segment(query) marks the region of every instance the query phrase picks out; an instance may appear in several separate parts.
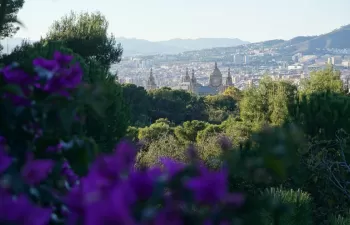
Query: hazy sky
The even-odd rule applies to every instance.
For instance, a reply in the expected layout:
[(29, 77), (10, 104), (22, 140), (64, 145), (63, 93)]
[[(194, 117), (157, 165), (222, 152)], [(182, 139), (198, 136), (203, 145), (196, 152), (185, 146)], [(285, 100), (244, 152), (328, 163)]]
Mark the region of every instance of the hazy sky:
[(16, 36), (34, 39), (44, 36), (48, 28), (53, 22), (72, 10), (77, 11), (100, 11), (108, 18), (110, 25), (110, 31), (118, 37), (133, 37), (155, 41), (176, 38), (222, 37), (233, 38), (239, 38), (243, 40), (252, 42), (279, 38), (287, 39), (300, 35), (308, 35), (321, 34), (350, 23), (350, 0), (27, 0), (19, 13), (19, 18), (23, 21), (27, 28), (20, 31)]

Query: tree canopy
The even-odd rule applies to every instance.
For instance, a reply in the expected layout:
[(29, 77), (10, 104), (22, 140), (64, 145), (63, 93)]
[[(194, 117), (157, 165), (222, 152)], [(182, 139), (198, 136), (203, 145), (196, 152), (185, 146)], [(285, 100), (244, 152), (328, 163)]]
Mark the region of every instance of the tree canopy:
[(0, 39), (2, 39), (6, 37), (11, 37), (20, 29), (18, 25), (19, 23), (17, 18), (17, 14), (19, 10), (23, 7), (24, 1), (25, 0), (3, 0), (2, 2), (1, 0), (0, 15)]
[(100, 64), (106, 68), (109, 68), (111, 64), (120, 62), (123, 51), (121, 45), (117, 43), (113, 34), (108, 35), (108, 28), (109, 24), (106, 18), (100, 12), (90, 13), (84, 13), (78, 14), (72, 11), (71, 13), (54, 22), (48, 32), (46, 37), (48, 40), (61, 41), (74, 52), (85, 58), (91, 58), (97, 60)]
[(301, 89), (303, 93), (325, 92), (328, 91), (332, 92), (339, 93), (343, 92), (343, 84), (340, 77), (340, 72), (336, 70), (332, 67), (331, 66), (323, 70), (311, 72), (310, 77), (310, 79), (307, 79), (302, 82)]

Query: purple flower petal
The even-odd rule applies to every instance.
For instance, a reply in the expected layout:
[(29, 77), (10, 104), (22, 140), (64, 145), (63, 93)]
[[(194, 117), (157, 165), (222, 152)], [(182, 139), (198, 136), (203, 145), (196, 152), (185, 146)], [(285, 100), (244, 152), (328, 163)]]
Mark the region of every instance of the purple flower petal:
[(212, 204), (218, 203), (224, 199), (227, 195), (227, 173), (224, 171), (217, 172), (209, 172), (198, 177), (193, 178), (186, 182), (186, 187), (191, 190), (192, 190), (195, 198), (199, 203)]
[(137, 172), (132, 172), (129, 176), (128, 182), (139, 200), (146, 200), (152, 195), (154, 186), (154, 181), (150, 175), (147, 171), (135, 171)]
[(61, 53), (57, 51), (55, 51), (54, 56), (54, 60), (56, 60), (61, 66), (65, 66), (69, 64), (72, 60), (73, 58), (74, 57), (70, 55), (66, 55)]
[(58, 65), (57, 61), (53, 60), (49, 60), (41, 58), (38, 58), (33, 60), (33, 65), (50, 71), (57, 71), (55, 70), (59, 69), (59, 63)]
[(14, 199), (11, 195), (0, 196), (0, 220), (6, 221), (17, 224), (40, 225), (48, 225), (52, 213), (51, 209), (47, 209), (39, 207), (30, 202), (26, 196), (21, 195)]
[(163, 156), (160, 160), (160, 162), (164, 165), (165, 169), (169, 175), (171, 177), (175, 175), (182, 170), (185, 166), (184, 164), (176, 161), (170, 158), (164, 157)]
[[(4, 144), (1, 144), (0, 142), (0, 174), (4, 172), (11, 164), (12, 162), (12, 158), (10, 157), (6, 154)], [(2, 137), (0, 136), (0, 138), (4, 138)]]
[(244, 204), (245, 200), (245, 198), (243, 194), (241, 193), (231, 193), (227, 195), (225, 199), (225, 202), (230, 204), (234, 204), (235, 206), (240, 207)]
[(2, 72), (6, 82), (11, 83), (18, 84), (23, 86), (28, 85), (34, 85), (39, 78), (37, 77), (39, 76), (32, 76), (28, 74), (22, 70), (18, 68), (12, 68), (12, 66), (7, 66), (0, 72)]
[(48, 175), (51, 171), (54, 165), (54, 161), (50, 160), (41, 159), (39, 160), (28, 159), (26, 164), (23, 167), (21, 172), (22, 176), (27, 183), (33, 185), (37, 184), (46, 179)]
[(62, 151), (62, 146), (60, 142), (59, 144), (52, 146), (48, 146), (46, 150), (48, 152), (54, 153), (58, 153)]

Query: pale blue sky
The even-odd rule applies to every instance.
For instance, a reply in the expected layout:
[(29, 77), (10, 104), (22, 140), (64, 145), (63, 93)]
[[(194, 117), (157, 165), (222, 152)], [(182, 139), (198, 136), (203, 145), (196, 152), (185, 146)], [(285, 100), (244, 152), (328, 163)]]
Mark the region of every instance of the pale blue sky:
[(350, 23), (350, 0), (27, 0), (19, 13), (19, 17), (25, 24), (28, 29), (23, 29), (15, 36), (36, 39), (42, 35), (44, 36), (49, 26), (56, 20), (71, 10), (78, 11), (100, 11), (106, 16), (110, 23), (110, 29), (116, 36), (133, 37), (155, 41), (176, 38), (222, 37), (233, 38), (239, 38), (243, 40), (252, 42), (279, 38), (289, 39), (295, 36), (321, 34)]

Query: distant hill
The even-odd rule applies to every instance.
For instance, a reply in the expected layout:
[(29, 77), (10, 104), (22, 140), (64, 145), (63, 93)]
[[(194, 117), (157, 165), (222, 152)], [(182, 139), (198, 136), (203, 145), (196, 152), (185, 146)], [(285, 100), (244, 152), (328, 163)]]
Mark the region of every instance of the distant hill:
[[(299, 36), (292, 39), (275, 44), (272, 47), (281, 48), (288, 52), (293, 53), (301, 52), (302, 53), (314, 53), (319, 49), (340, 48), (338, 49), (350, 48), (350, 25), (347, 25), (328, 33), (320, 35), (310, 36)], [(271, 41), (266, 41), (264, 45), (269, 46)]]
[(311, 52), (317, 50), (315, 49), (337, 48), (341, 49), (346, 48), (350, 48), (350, 25), (347, 25), (333, 31), (332, 32), (317, 36), (303, 42), (296, 44), (297, 51), (306, 52)]
[[(152, 42), (147, 40), (131, 38), (122, 38), (116, 38), (117, 43), (121, 43), (124, 50), (124, 56), (148, 55), (161, 54), (177, 54), (185, 51), (194, 50), (200, 50), (205, 48), (224, 47), (231, 47), (235, 46), (249, 43), (250, 42), (241, 41), (240, 39), (218, 38), (211, 38), (189, 39), (174, 39), (167, 41)], [(9, 38), (9, 39), (0, 40), (0, 44), (4, 47), (3, 50), (4, 53), (10, 52), (17, 46), (21, 44), (24, 39), (22, 38)]]
[(198, 39), (173, 39), (166, 41), (162, 41), (158, 43), (160, 43), (169, 46), (173, 46), (175, 47), (184, 49), (188, 51), (193, 50), (205, 49), (219, 47), (231, 47), (250, 43), (236, 38), (233, 39), (229, 38), (200, 38)]
[(141, 55), (164, 54), (177, 54), (185, 51), (198, 50), (219, 47), (232, 47), (240, 45), (250, 43), (236, 38), (232, 39), (228, 38), (210, 38), (188, 39), (172, 39), (167, 41), (163, 41), (153, 42), (145, 40), (139, 39), (117, 38), (117, 42), (120, 42), (123, 47), (124, 51), (124, 55), (128, 56), (135, 55)]
[(144, 55), (165, 54), (173, 54), (178, 53), (183, 51), (183, 49), (181, 48), (176, 47), (172, 46), (168, 46), (164, 44), (156, 42), (152, 42), (147, 40), (139, 39), (131, 38), (133, 39), (125, 38), (117, 38), (117, 42), (122, 44), (123, 50), (123, 55), (126, 56)]
[[(257, 43), (251, 43), (235, 38), (210, 38), (188, 39), (173, 39), (166, 41), (162, 41), (154, 42), (141, 39), (129, 38), (117, 38), (117, 42), (121, 44), (124, 50), (124, 56), (150, 55), (161, 54), (176, 54), (188, 51), (196, 51), (212, 49), (216, 51), (220, 51), (220, 48), (230, 49), (234, 50), (238, 46), (244, 45), (248, 47), (264, 46), (268, 48), (278, 48), (285, 54), (292, 54), (300, 52), (310, 54), (317, 52), (318, 49), (337, 48), (350, 48), (350, 25), (347, 25), (325, 34), (312, 36), (300, 36), (287, 40), (276, 39)], [(4, 46), (3, 52), (6, 52), (8, 45), (8, 51), (12, 51), (15, 46), (20, 44), (25, 39), (19, 38), (12, 38), (7, 41), (3, 39), (0, 43)]]
[[(279, 49), (282, 54), (287, 54), (287, 55), (296, 53), (313, 54), (321, 50), (333, 48), (346, 49), (344, 48), (350, 49), (350, 25), (346, 25), (338, 29), (336, 29), (328, 33), (320, 35), (308, 36), (300, 36), (287, 40), (277, 39), (273, 40), (269, 40), (261, 42), (247, 44), (245, 47), (250, 48), (262, 47), (271, 48), (275, 48)], [(223, 51), (230, 52), (234, 52), (237, 47), (221, 49)], [(220, 48), (216, 48), (212, 51), (220, 50)]]

